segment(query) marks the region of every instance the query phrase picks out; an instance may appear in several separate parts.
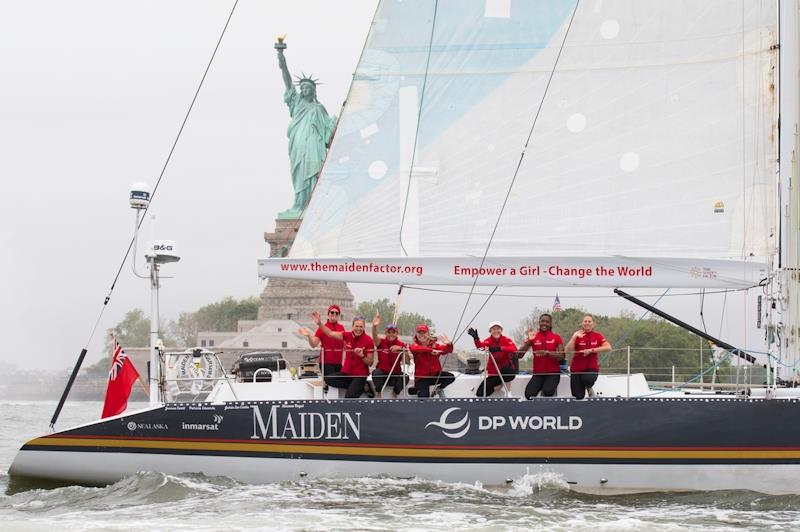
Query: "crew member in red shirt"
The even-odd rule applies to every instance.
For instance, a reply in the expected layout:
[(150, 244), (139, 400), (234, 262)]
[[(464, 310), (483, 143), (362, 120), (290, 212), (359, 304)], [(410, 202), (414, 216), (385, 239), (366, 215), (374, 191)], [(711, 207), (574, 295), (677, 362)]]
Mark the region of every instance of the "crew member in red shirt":
[(416, 326), (416, 333), (413, 341), (409, 348), (414, 358), (415, 366), (414, 384), (418, 397), (423, 398), (430, 397), (430, 387), (436, 385), (439, 392), (455, 380), (455, 376), (451, 372), (443, 371), (439, 358), (441, 355), (453, 352), (453, 343), (445, 336), (441, 337), (441, 343), (431, 336), (428, 326), (423, 323)]
[(314, 311), (311, 316), (326, 336), (344, 342), (345, 348), (345, 356), (341, 372), (325, 375), (325, 381), (329, 386), (347, 389), (345, 398), (359, 398), (364, 391), (370, 367), (374, 359), (374, 346), (373, 339), (365, 333), (365, 319), (361, 316), (354, 317), (351, 331), (340, 332), (334, 331), (322, 324), (319, 313)]
[(386, 324), (384, 337), (378, 336), (378, 328), (381, 322), (381, 315), (377, 312), (372, 322), (372, 335), (373, 341), (377, 347), (377, 362), (376, 367), (372, 372), (372, 382), (379, 396), (383, 397), (382, 393), (385, 386), (390, 386), (392, 390), (392, 396), (396, 398), (402, 391), (408, 381), (408, 377), (403, 373), (403, 365), (410, 362), (406, 344), (398, 338), (398, 327), (394, 324)]
[(528, 329), (527, 338), (520, 350), (524, 353), (530, 347), (533, 352), (533, 374), (525, 390), (525, 395), (528, 400), (537, 396), (539, 392), (548, 397), (555, 395), (560, 381), (560, 361), (565, 358), (563, 341), (560, 335), (552, 332), (552, 315), (545, 313), (540, 316), (538, 332), (534, 333), (533, 329)]
[(574, 351), (570, 366), (570, 382), (572, 394), (576, 399), (583, 399), (588, 392), (589, 397), (594, 396), (593, 386), (597, 379), (599, 372), (598, 353), (611, 351), (612, 347), (601, 333), (594, 331), (594, 324), (592, 315), (586, 315), (583, 319), (581, 329), (574, 333), (565, 347), (566, 352)]
[(473, 337), (476, 348), (488, 350), (491, 356), (487, 358), (486, 366), (487, 378), (478, 386), (476, 396), (481, 397), (492, 395), (497, 387), (504, 382), (509, 382), (515, 378), (517, 370), (513, 363), (518, 349), (513, 340), (502, 334), (503, 328), (501, 322), (494, 321), (489, 324), (490, 336), (481, 342), (477, 330), (473, 328), (468, 329), (468, 334)]
[[(307, 328), (302, 327), (298, 330), (298, 334), (306, 336), (310, 346), (315, 348), (321, 345), (322, 347), (318, 361), (323, 376), (340, 372), (342, 368), (344, 342), (330, 337), (324, 334), (320, 326), (312, 336)], [(341, 311), (339, 306), (334, 304), (328, 307), (326, 327), (331, 330), (337, 332), (345, 332), (344, 326), (339, 322)]]

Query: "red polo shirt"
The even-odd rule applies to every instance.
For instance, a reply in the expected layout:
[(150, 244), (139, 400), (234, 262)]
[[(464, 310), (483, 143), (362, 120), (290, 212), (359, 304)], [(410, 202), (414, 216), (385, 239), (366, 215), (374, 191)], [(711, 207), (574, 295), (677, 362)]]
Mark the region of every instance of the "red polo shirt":
[[(319, 358), (319, 364), (342, 364), (342, 351), (344, 346), (344, 342), (325, 335), (321, 328), (318, 328), (314, 336), (321, 340), (322, 351)], [(339, 323), (333, 323), (329, 321), (323, 325), (332, 331), (345, 333), (345, 329), (343, 325)]]
[[(426, 377), (434, 377), (438, 375), (442, 369), (439, 357), (444, 354), (452, 352), (453, 348), (452, 344), (441, 344), (432, 342), (428, 345), (417, 344), (416, 338), (409, 348), (414, 358), (415, 364), (415, 379)], [(433, 350), (441, 351), (441, 354), (433, 354)]]
[(482, 341), (474, 340), (476, 348), (484, 348), (489, 349), (492, 347), (498, 347), (502, 350), (490, 354), (495, 360), (496, 364), (487, 359), (487, 371), (488, 375), (498, 375), (497, 367), (502, 368), (505, 366), (512, 366), (510, 358), (510, 354), (516, 352), (517, 348), (514, 342), (509, 338), (502, 335), (496, 340), (492, 335)]
[[(586, 355), (575, 353), (572, 358), (570, 366), (571, 372), (575, 373), (589, 371), (599, 372), (598, 354), (595, 350)], [(591, 331), (583, 336), (575, 339), (574, 346), (575, 350), (579, 351), (587, 349), (595, 349), (603, 345), (606, 341), (605, 337), (600, 333), (595, 331)]]
[[(557, 334), (550, 331), (544, 333), (540, 331), (536, 333), (531, 346), (533, 351), (546, 351), (555, 352), (558, 346), (563, 344), (562, 338)], [(533, 360), (533, 370), (534, 374), (560, 374), (560, 361), (550, 356), (536, 356), (534, 353)]]
[(363, 333), (356, 337), (352, 331), (343, 332), (343, 338), (345, 346), (345, 356), (342, 371), (343, 375), (356, 376), (363, 376), (365, 377), (369, 375), (369, 368), (359, 355), (354, 353), (354, 349), (359, 348), (363, 349), (362, 356), (368, 356), (374, 348), (374, 342), (370, 335)]
[(406, 347), (406, 344), (397, 338), (393, 342), (383, 337), (378, 346), (378, 360), (376, 368), (381, 370), (387, 374), (394, 374), (398, 375), (402, 373), (402, 351), (393, 352), (388, 349), (393, 346)]

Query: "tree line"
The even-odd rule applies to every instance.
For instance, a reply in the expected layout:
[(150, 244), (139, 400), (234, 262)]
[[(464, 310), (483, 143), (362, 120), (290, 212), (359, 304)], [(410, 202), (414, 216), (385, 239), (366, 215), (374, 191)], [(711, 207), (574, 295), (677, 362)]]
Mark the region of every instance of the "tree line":
[[(643, 371), (649, 380), (670, 381), (672, 365), (676, 367), (676, 380), (683, 380), (709, 368), (715, 361), (713, 357), (714, 349), (704, 339), (661, 318), (650, 315), (640, 320), (633, 312), (623, 311), (618, 317), (592, 314), (596, 331), (601, 332), (613, 347), (612, 353), (600, 355), (601, 368), (620, 370), (624, 372), (627, 366), (627, 347), (631, 347), (631, 368), (634, 372)], [(568, 308), (555, 312), (536, 308), (510, 332), (515, 341), (523, 342), (528, 328), (538, 329), (538, 319), (543, 312), (553, 315), (553, 331), (560, 335), (566, 345), (574, 332), (580, 330), (583, 317), (588, 313), (583, 308)], [(727, 369), (731, 366), (727, 363), (722, 366)]]

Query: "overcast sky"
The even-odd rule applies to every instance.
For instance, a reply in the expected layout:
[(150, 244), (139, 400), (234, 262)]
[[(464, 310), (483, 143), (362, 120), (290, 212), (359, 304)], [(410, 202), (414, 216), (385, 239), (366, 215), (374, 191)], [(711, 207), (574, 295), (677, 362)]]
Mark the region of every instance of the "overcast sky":
[[(70, 367), (86, 342), (132, 234), (134, 213), (128, 206), (129, 185), (140, 180), (154, 185), (230, 10), (232, 1), (9, 1), (0, 1), (0, 170), (3, 204), (0, 214), (2, 304), (0, 308), (1, 362), (13, 362), (19, 367)], [(283, 86), (273, 47), (276, 34), (287, 33), (287, 61), (293, 74), (304, 72), (322, 80), (318, 97), (331, 114), (339, 114), (375, 9), (376, 0), (262, 2), (243, 0), (238, 6), (150, 210), (156, 217), (156, 237), (176, 240), (182, 260), (166, 267), (161, 300), (161, 316), (168, 319), (229, 295), (239, 298), (259, 295), (265, 285), (257, 278), (256, 259), (268, 256), (262, 233), (273, 230), (275, 216), (293, 203), (285, 133), (290, 116), (282, 99)], [(761, 333), (753, 328), (755, 306), (744, 306), (742, 295), (728, 295), (728, 308), (722, 313), (721, 296), (706, 297), (705, 318), (709, 331), (741, 345), (763, 350)], [(149, 312), (149, 282), (134, 278), (127, 263), (89, 350), (89, 363), (101, 357), (103, 333), (135, 306)], [(494, 297), (474, 323), (484, 332), (488, 321), (499, 318), (510, 331), (534, 306), (551, 307), (555, 290), (506, 289), (499, 292), (527, 297)], [(453, 333), (466, 296), (408, 290), (402, 298), (403, 309), (428, 314), (442, 332)], [(617, 314), (621, 309), (639, 310), (603, 290), (558, 290), (563, 306), (579, 305), (593, 312)], [(660, 306), (699, 326), (700, 296), (665, 298)], [(397, 287), (351, 285), (357, 300), (394, 296)], [(472, 302), (466, 316), (471, 317), (484, 298)], [(661, 293), (654, 289), (631, 292), (642, 294)], [(149, 241), (148, 223), (143, 236)]]

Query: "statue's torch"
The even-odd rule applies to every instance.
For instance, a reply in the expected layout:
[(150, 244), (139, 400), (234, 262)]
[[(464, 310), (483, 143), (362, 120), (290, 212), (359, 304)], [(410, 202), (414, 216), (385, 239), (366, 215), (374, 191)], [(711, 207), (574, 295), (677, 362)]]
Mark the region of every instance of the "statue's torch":
[(286, 50), (287, 46), (285, 42), (286, 34), (282, 34), (284, 35), (279, 35), (276, 37), (277, 41), (274, 45), (275, 49), (279, 51)]

